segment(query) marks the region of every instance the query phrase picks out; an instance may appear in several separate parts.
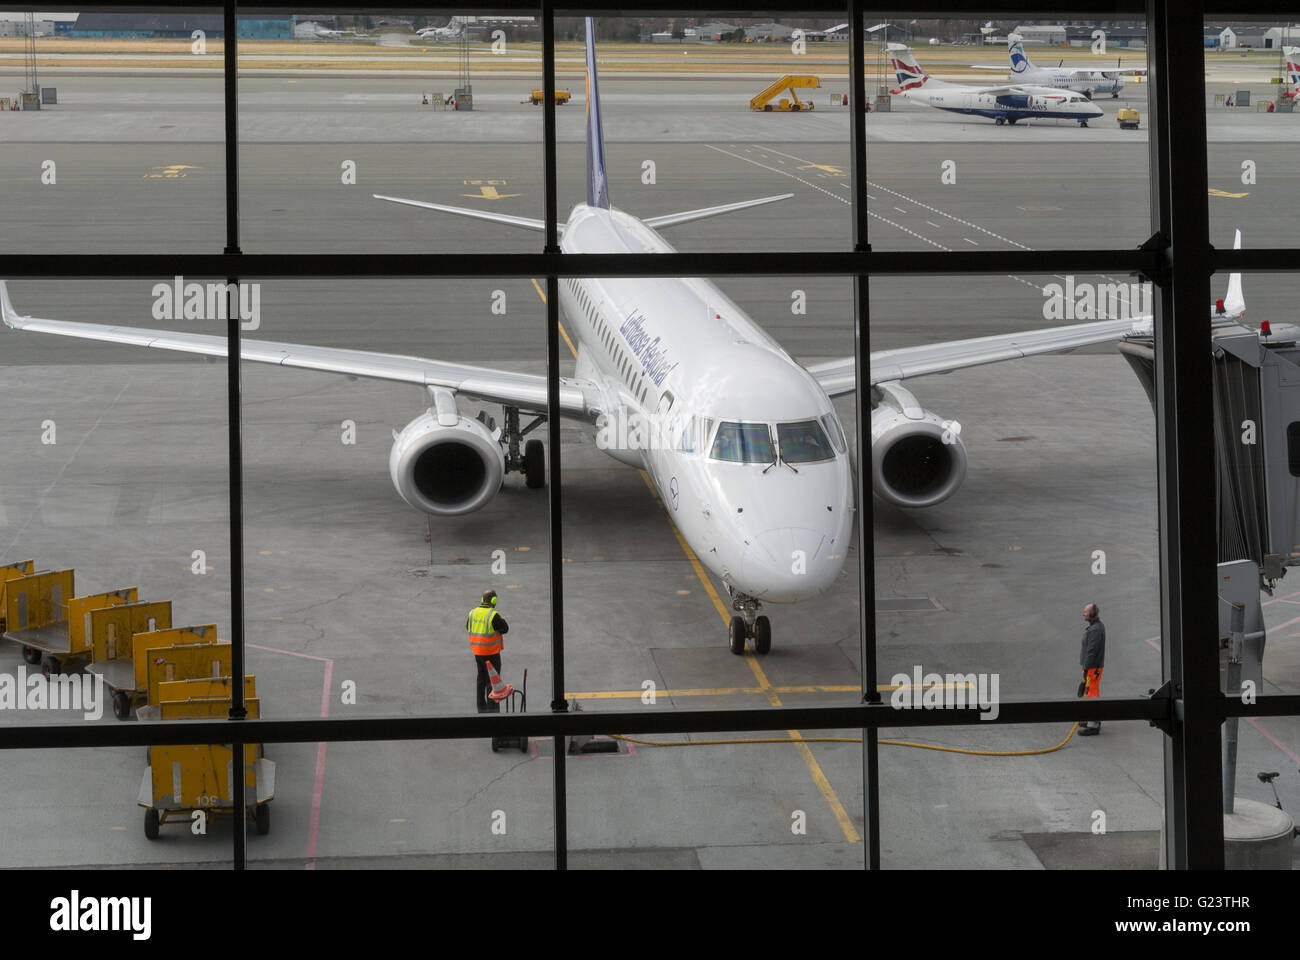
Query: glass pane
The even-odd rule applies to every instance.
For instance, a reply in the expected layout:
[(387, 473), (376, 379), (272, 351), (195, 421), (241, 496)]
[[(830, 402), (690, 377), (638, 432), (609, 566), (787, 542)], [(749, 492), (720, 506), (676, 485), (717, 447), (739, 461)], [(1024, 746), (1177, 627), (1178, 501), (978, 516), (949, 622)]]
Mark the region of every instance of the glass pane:
[(38, 12), (33, 20), (35, 61), (27, 57), (27, 24), (22, 14), (6, 13), (7, 56), (13, 69), (0, 96), (3, 147), (0, 151), (0, 181), (5, 185), (5, 229), (0, 237), (1, 253), (218, 253), (225, 242), (225, 175), (221, 64), (223, 38), (221, 10), (201, 7), (184, 11)]
[(248, 842), (249, 867), (256, 869), (554, 869), (551, 741), (520, 738), (488, 740), (392, 741), (267, 745), (266, 750), (277, 761), (277, 795), (270, 804), (271, 828), (265, 836), (250, 830)]
[[(494, 665), (509, 682), (521, 687), (526, 667), (533, 692), (549, 687), (549, 542), (546, 489), (544, 304), (534, 283), (516, 279), (479, 281), (266, 281), (260, 325), (245, 341), (244, 414), (246, 593), (250, 669), (265, 671), (277, 717), (460, 714), (491, 706), (478, 698), (478, 669), (466, 625), (488, 589), (500, 597), (495, 609), (508, 628), (505, 657)], [(279, 363), (285, 344), (292, 359)]]
[(1150, 236), (1147, 130), (1149, 119), (1145, 24), (1140, 20), (1063, 21), (1053, 16), (971, 21), (916, 19), (913, 13), (880, 14), (867, 43), (867, 79), (872, 111), (867, 118), (869, 179), (867, 194), (873, 249), (970, 251), (1134, 247)]
[(241, 42), (239, 98), (242, 240), (246, 252), (390, 252), (395, 253), (540, 252), (544, 236), (536, 227), (544, 208), (540, 94), (540, 27), (534, 18), (460, 13), (450, 18), (371, 11), (361, 15), (325, 14), (309, 9), (265, 23), (282, 23), (287, 37), (268, 26), (268, 34)]
[(1289, 18), (1280, 16), (1266, 21), (1242, 19), (1205, 21), (1205, 62), (1207, 153), (1211, 241), (1219, 250), (1233, 247), (1238, 230), (1243, 248), (1295, 246), (1291, 225), (1296, 210), (1291, 159), (1296, 91), (1300, 86), (1300, 27), (1292, 26), (1300, 17), (1298, 10)]

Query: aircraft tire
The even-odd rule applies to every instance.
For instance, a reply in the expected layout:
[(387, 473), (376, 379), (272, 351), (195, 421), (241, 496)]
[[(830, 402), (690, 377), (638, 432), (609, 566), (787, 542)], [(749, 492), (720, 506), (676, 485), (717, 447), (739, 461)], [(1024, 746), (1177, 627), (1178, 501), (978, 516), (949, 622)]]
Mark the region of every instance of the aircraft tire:
[(764, 656), (770, 653), (772, 640), (771, 627), (769, 618), (765, 616), (760, 616), (756, 619), (754, 636), (756, 653)]
[(995, 125), (1004, 125), (1006, 121), (1004, 118), (999, 117), (995, 119)]
[(538, 489), (545, 487), (546, 483), (546, 467), (544, 446), (540, 440), (529, 440), (525, 445), (524, 460), (526, 484), (527, 488)]
[(743, 617), (734, 616), (730, 619), (728, 631), (729, 648), (734, 655), (741, 656), (745, 654), (747, 628)]

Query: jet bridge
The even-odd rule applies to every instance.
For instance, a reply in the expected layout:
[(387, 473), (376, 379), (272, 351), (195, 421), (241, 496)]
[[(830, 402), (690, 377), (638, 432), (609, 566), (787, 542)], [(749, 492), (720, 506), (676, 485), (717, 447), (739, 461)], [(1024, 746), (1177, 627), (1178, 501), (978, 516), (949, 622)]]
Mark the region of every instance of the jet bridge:
[[(1262, 661), (1266, 636), (1260, 592), (1271, 594), (1290, 566), (1300, 565), (1300, 344), (1300, 327), (1286, 326), (1271, 330), (1266, 322), (1258, 332), (1227, 318), (1215, 318), (1212, 330), (1214, 429), (1217, 479), (1215, 508), (1218, 521), (1219, 621), (1221, 690), (1227, 697), (1241, 697), (1244, 690), (1262, 691)], [(1271, 824), (1265, 835), (1247, 826), (1248, 835), (1230, 842), (1225, 852), (1229, 866), (1291, 866), (1291, 829), (1289, 817), (1283, 828)], [(1224, 731), (1224, 809), (1227, 816), (1238, 814), (1250, 825), (1279, 812), (1235, 797), (1237, 718), (1228, 718)], [(1138, 376), (1154, 406), (1154, 337), (1129, 337), (1118, 348)]]

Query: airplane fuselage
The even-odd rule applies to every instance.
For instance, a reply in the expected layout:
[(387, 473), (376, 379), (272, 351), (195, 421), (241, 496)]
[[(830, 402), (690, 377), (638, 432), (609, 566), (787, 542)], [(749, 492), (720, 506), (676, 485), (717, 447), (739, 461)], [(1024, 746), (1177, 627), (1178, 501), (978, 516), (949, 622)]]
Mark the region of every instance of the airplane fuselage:
[(1036, 67), (1019, 73), (1013, 71), (1008, 73), (1008, 79), (1014, 82), (1079, 92), (1118, 94), (1124, 87), (1124, 80), (1117, 75), (1108, 75), (1101, 73), (1059, 68)]
[(1022, 119), (1064, 119), (1084, 123), (1102, 115), (1102, 111), (1082, 97), (1075, 97), (1072, 92), (1065, 92), (1045, 87), (1025, 87), (1023, 93), (992, 93), (955, 84), (940, 84), (930, 81), (911, 89), (903, 89), (898, 93), (908, 99), (945, 111), (1013, 122)]
[[(792, 602), (821, 594), (840, 574), (851, 535), (854, 491), (848, 451), (830, 400), (815, 379), (712, 283), (703, 279), (573, 278), (560, 281), (560, 303), (577, 348), (577, 376), (599, 383), (605, 401), (596, 444), (615, 459), (645, 469), (678, 529), (704, 565), (738, 593), (770, 602)], [(674, 252), (655, 230), (625, 213), (580, 204), (571, 214), (562, 237), (563, 252)], [(728, 442), (743, 433), (743, 451)], [(772, 457), (764, 456), (764, 436), (771, 441)]]

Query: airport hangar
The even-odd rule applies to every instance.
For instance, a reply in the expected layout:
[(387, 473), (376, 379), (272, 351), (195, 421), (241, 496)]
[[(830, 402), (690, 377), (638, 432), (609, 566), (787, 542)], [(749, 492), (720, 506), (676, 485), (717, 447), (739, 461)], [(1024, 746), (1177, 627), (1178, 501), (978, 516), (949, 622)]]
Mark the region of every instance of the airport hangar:
[[(774, 738), (806, 741), (816, 731), (850, 739), (866, 725), (934, 745), (1004, 749), (1055, 743), (1055, 736), (1032, 738), (1034, 729), (969, 719), (978, 725), (946, 737), (926, 737), (905, 728), (924, 714), (893, 714), (881, 722), (874, 706), (858, 707), (860, 610), (870, 609), (853, 591), (858, 577), (846, 564), (846, 591), (785, 618), (772, 656), (761, 663), (753, 654), (732, 658), (723, 640), (719, 606), (637, 474), (609, 464), (577, 430), (553, 433), (549, 491), (563, 504), (566, 490), (575, 491), (561, 523), (548, 522), (534, 492), (510, 478), (498, 501), (502, 505), (480, 520), (455, 523), (451, 531), (416, 523), (383, 482), (375, 483), (375, 461), (338, 459), (341, 421), (352, 420), (362, 440), (355, 447), (385, 448), (390, 423), (399, 427), (410, 400), (365, 383), (346, 396), (347, 382), (248, 366), (243, 397), (224, 410), (227, 369), (222, 364), (178, 363), (6, 331), (6, 371), (17, 403), (25, 404), (15, 421), (71, 425), (75, 440), (46, 444), (44, 462), (28, 456), (7, 465), (9, 548), (41, 553), (41, 564), (75, 565), (96, 589), (135, 581), (180, 599), (193, 619), (215, 619), (229, 636), (246, 635), (248, 672), (257, 672), (267, 718), (256, 723), (269, 754), (281, 757), (283, 794), (270, 847), (243, 846), (238, 828), (213, 830), (248, 852), (247, 865), (314, 863), (343, 866), (410, 858), (411, 862), (459, 866), (495, 861), (549, 867), (573, 850), (573, 865), (859, 866), (879, 855), (886, 866), (1047, 864), (1066, 838), (1072, 857), (1088, 847), (1087, 814), (1108, 802), (1116, 840), (1094, 845), (1098, 863), (1139, 863), (1159, 826), (1156, 748), (1162, 736), (1140, 722), (1119, 756), (1098, 768), (1090, 761), (1091, 790), (1107, 798), (1077, 794), (1068, 784), (1079, 778), (1073, 756), (1060, 750), (1020, 781), (1022, 768), (957, 767), (987, 761), (947, 755), (927, 768), (931, 752), (881, 751), (882, 782), (864, 793), (857, 744), (817, 743), (702, 746), (680, 751), (624, 742), (617, 755), (546, 755), (546, 737), (627, 732), (642, 739), (766, 740), (758, 732), (777, 727)], [(875, 574), (895, 577), (895, 589), (873, 592), (879, 633), (882, 613), (900, 637), (878, 678), (918, 662), (966, 672), (971, 661), (958, 652), (979, 614), (979, 599), (995, 594), (1008, 622), (1025, 619), (1023, 630), (998, 623), (1006, 648), (986, 657), (1010, 687), (1044, 699), (1060, 697), (1061, 680), (1033, 644), (1046, 630), (1062, 632), (1061, 618), (1044, 617), (1033, 609), (1047, 591), (1068, 593), (1071, 612), (1091, 582), (1043, 567), (1050, 545), (1074, 536), (1104, 502), (1111, 526), (1147, 530), (1120, 549), (1146, 558), (1135, 587), (1114, 604), (1157, 637), (1155, 536), (1150, 528), (1159, 490), (1113, 504), (1126, 483), (1116, 480), (1095, 503), (1068, 486), (1075, 514), (1050, 497), (1031, 503), (1034, 471), (1055, 469), (1053, 488), (1062, 489), (1078, 465), (1060, 449), (1074, 447), (1071, 431), (1129, 421), (1128, 430), (1111, 431), (1112, 459), (1087, 477), (1101, 485), (1120, 462), (1127, 476), (1150, 475), (1154, 429), (1129, 413), (1145, 399), (1128, 371), (1113, 357), (1046, 463), (1044, 449), (1008, 454), (1021, 437), (1061, 433), (1060, 423), (1044, 412), (1034, 421), (1005, 393), (1005, 372), (924, 386), (927, 405), (980, 406), (999, 417), (1015, 413), (1025, 430), (985, 438), (996, 452), (972, 463), (970, 482), (980, 494), (940, 516), (941, 522), (874, 521)], [(273, 336), (305, 340), (313, 331), (358, 347), (497, 362), (524, 370), (557, 367), (566, 348), (557, 322), (547, 364), (544, 339), (519, 348), (518, 328), (491, 310), (497, 288), (535, 297), (537, 318), (555, 299), (540, 297), (530, 281), (556, 266), (542, 258), (505, 272), (485, 293), (456, 254), (478, 244), (474, 259), (502, 249), (535, 256), (536, 244), (510, 245), (497, 231), (462, 226), (434, 231), (428, 220), (396, 220), (391, 209), (363, 212), (367, 204), (349, 205), (347, 223), (331, 222), (330, 206), (340, 201), (306, 183), (318, 142), (295, 150), (259, 143), (258, 112), (283, 128), (283, 85), (246, 80), (240, 107), (244, 249), (214, 273), (266, 277), (266, 317), (277, 295), (283, 305), (298, 301), (297, 329), (287, 326)], [(853, 194), (827, 167), (852, 172), (849, 114), (816, 128), (756, 129), (718, 107), (723, 97), (710, 91), (692, 106), (700, 129), (683, 133), (663, 124), (687, 112), (627, 85), (624, 139), (610, 130), (613, 167), (621, 150), (630, 169), (611, 180), (615, 199), (642, 214), (732, 200), (796, 183), (801, 213), (745, 220), (750, 232), (772, 245), (706, 259), (704, 252), (649, 266), (654, 271), (727, 275), (766, 270), (755, 284), (729, 285), (733, 298), (769, 322), (790, 311), (792, 283), (777, 270), (814, 276), (857, 271), (861, 261), (848, 254), (786, 251), (790, 237), (844, 246), (854, 222), (839, 220), (839, 235), (827, 235), (826, 224)], [(92, 109), (77, 117), (71, 104), (63, 116), (87, 125), (101, 182), (138, 180), (123, 201), (155, 203), (148, 215), (127, 218), (109, 208), (100, 223), (75, 196), (55, 204), (48, 252), (7, 257), (28, 282), (11, 284), (21, 309), (66, 318), (138, 323), (139, 290), (110, 270), (95, 284), (46, 292), (68, 250), (92, 253), (80, 259), (79, 276), (91, 272), (97, 249), (135, 224), (140, 249), (158, 258), (148, 278), (210, 275), (212, 247), (195, 223), (220, 231), (229, 179), (204, 177), (202, 171), (221, 167), (222, 147), (200, 144), (221, 115), (221, 88), (217, 80), (199, 91), (178, 83), (174, 106), (158, 104), (140, 78), (120, 78), (104, 95), (155, 128), (151, 147), (121, 147), (94, 126)], [(1145, 255), (1127, 251), (1105, 258), (1054, 254), (1031, 258), (1023, 248), (1052, 249), (1052, 232), (1041, 228), (1032, 237), (1014, 221), (993, 230), (983, 218), (1000, 205), (940, 208), (918, 192), (921, 179), (880, 183), (880, 218), (893, 218), (898, 256), (867, 261), (887, 264), (869, 294), (898, 316), (915, 312), (915, 282), (889, 277), (919, 269), (940, 274), (974, 269), (959, 251), (985, 237), (1001, 251), (1020, 247), (1021, 261), (1001, 257), (994, 262), (1000, 285), (1034, 271), (1073, 272), (1075, 259), (1113, 271), (1150, 267)], [(88, 790), (88, 779), (128, 788), (125, 803), (104, 805), (93, 839), (74, 832), (52, 852), (48, 838), (5, 845), (15, 865), (159, 862), (157, 848), (142, 850), (136, 830), (115, 828), (132, 811), (139, 752), (119, 745), (157, 743), (143, 727), (104, 721), (78, 732), (86, 748), (78, 771), (51, 772), (47, 757), (23, 750), (14, 762), (34, 764), (13, 781), (22, 784), (19, 807), (36, 821), (51, 792), (70, 797)], [(438, 628), (440, 648), (430, 654), (426, 623), (472, 603), (484, 579), (491, 585), (493, 552), (506, 552), (505, 611), (518, 610), (515, 630), (541, 638), (563, 634), (571, 645), (564, 684), (557, 684), (544, 641), (508, 646), (509, 680), (533, 666), (534, 697), (529, 713), (516, 719), (462, 717), (467, 699), (462, 642), (453, 628)], [(471, 146), (478, 135), (502, 152), (501, 139), (537, 143), (518, 134), (529, 120), (509, 120), (464, 136), (448, 153), (459, 195), (511, 192), (508, 177), (468, 175), (484, 154)], [(397, 273), (394, 260), (452, 304), (445, 315), (463, 315), (460, 328), (445, 322), (431, 333), (406, 318), (374, 332), (375, 319), (360, 321), (358, 307), (378, 301), (393, 316), (430, 299), (420, 283), (365, 282), (359, 276), (370, 270), (377, 278)], [(1006, 304), (1015, 301), (993, 285), (987, 298), (948, 296), (966, 305), (953, 326), (927, 332), (936, 340), (1023, 328), (1022, 315), (1006, 316)], [(1045, 411), (1067, 408), (1098, 376), (1071, 358), (1043, 359), (1038, 373)], [(668, 206), (648, 191), (637, 195), (645, 143), (675, 134), (691, 147), (670, 147), (658, 166), (689, 170), (677, 175), (683, 202)], [(789, 350), (800, 358), (825, 358), (852, 352), (852, 326), (788, 321)], [(356, 124), (354, 153), (387, 121), (340, 115), (327, 106), (349, 95), (306, 95), (302, 112), (320, 111), (298, 127)], [(975, 168), (977, 177), (988, 131), (974, 131), (973, 146), (944, 143), (958, 128), (930, 129), (925, 161), (938, 169), (954, 147), (958, 171)], [(248, 450), (243, 494), (233, 496), (225, 473), (225, 432), (232, 412), (243, 425)], [(426, 190), (428, 175), (415, 152), (405, 161), (385, 161), (395, 150), (377, 150), (359, 161), (360, 170), (388, 162), (387, 182)], [(528, 759), (495, 769), (483, 739), (496, 732), (531, 736)], [(963, 555), (988, 551), (989, 531), (1017, 509), (1031, 522), (999, 532), (997, 560), (985, 555), (970, 571), (938, 570), (933, 565)], [(1073, 721), (1082, 712), (1073, 704), (1003, 703), (1004, 719)], [(1111, 719), (1145, 719), (1157, 712), (1139, 696), (1093, 705), (1092, 712)], [(160, 858), (177, 862), (221, 862), (220, 843), (170, 844)], [(228, 501), (257, 521), (245, 524), (244, 564), (230, 563)], [(28, 719), (5, 728), (6, 746), (37, 746), (54, 729)], [(259, 263), (282, 241), (319, 261), (296, 275), (282, 261)], [(873, 317), (871, 333), (881, 346), (906, 346), (917, 327), (910, 321), (892, 329)], [(341, 740), (302, 739), (300, 721), (328, 713)], [(569, 574), (561, 623), (543, 602), (552, 575)], [(1113, 652), (1142, 681), (1160, 682), (1159, 663)], [(696, 233), (697, 251), (739, 244), (735, 230)], [(943, 226), (971, 225), (948, 244), (916, 229), (936, 217)], [(906, 619), (942, 609), (965, 609), (948, 627)], [(565, 766), (569, 787), (549, 804), (536, 800)], [(14, 146), (38, 167), (49, 144), (36, 139)], [(336, 231), (342, 227), (371, 233), (340, 255)], [(954, 598), (917, 610), (904, 601), (929, 600), (935, 580)], [(580, 130), (572, 128), (556, 152), (580, 160)], [(546, 177), (522, 172), (534, 202), (547, 193)], [(902, 111), (880, 130), (911, 143)], [(1057, 164), (1082, 147), (1035, 146)], [(178, 141), (205, 163), (168, 163)], [(620, 85), (612, 74), (605, 79), (613, 128)], [(1080, 180), (1095, 166), (1082, 159), (1056, 183)], [(159, 185), (195, 191), (161, 199), (140, 192)], [(1009, 579), (997, 572), (1018, 554), (1032, 558)], [(851, 284), (825, 297), (834, 307), (853, 303)], [(852, 433), (855, 404), (838, 402), (836, 411)], [(155, 412), (161, 405), (179, 421), (170, 436)], [(246, 607), (244, 623), (232, 618), (227, 608), (233, 595)], [(308, 229), (294, 229), (292, 213), (315, 211)], [(514, 80), (486, 90), (505, 105)], [(619, 516), (637, 531), (614, 534), (607, 517)], [(897, 145), (896, 172), (919, 155)], [(1006, 201), (1024, 194), (1024, 178), (1004, 187)], [(583, 710), (549, 710), (553, 699), (582, 703)], [(358, 698), (347, 704), (336, 687), (353, 681)], [(354, 736), (383, 740), (383, 748), (362, 750)], [(377, 86), (353, 94), (373, 102), (386, 96)], [(400, 250), (434, 251), (439, 256), (398, 259)], [(796, 708), (800, 726), (767, 708)], [(732, 96), (749, 83), (721, 82), (721, 94)], [(412, 747), (431, 774), (412, 774)], [(721, 172), (699, 161), (701, 156), (726, 158)], [(205, 554), (201, 581), (195, 578), (193, 551)], [(502, 810), (509, 826), (495, 834), (492, 815)], [(916, 639), (948, 637), (916, 654)], [(830, 146), (808, 151), (809, 129)], [(88, 304), (105, 304), (107, 316), (86, 317)], [(20, 664), (15, 647), (6, 649), (5, 670)], [(863, 812), (882, 818), (874, 839)], [(16, 429), (6, 448), (32, 442)], [(972, 823), (987, 828), (978, 843), (968, 837)], [(1031, 528), (1056, 516), (1059, 524), (1038, 534)], [(549, 564), (529, 565), (530, 555), (552, 554)], [(349, 405), (360, 413), (350, 418), (328, 407)], [(628, 628), (609, 628), (610, 615), (626, 618)], [(644, 680), (654, 682), (658, 698), (645, 699)], [(122, 542), (141, 544), (123, 563)], [(122, 430), (101, 436), (102, 424), (120, 422)], [(871, 234), (876, 249), (889, 253), (889, 241)], [(387, 136), (410, 126), (392, 117)], [(330, 444), (312, 447), (307, 427)], [(560, 549), (547, 528), (566, 531)], [(1125, 794), (1115, 789), (1122, 781), (1139, 782)], [(328, 157), (331, 172), (350, 157)], [(1197, 845), (1173, 850), (1175, 863)], [(806, 815), (806, 832), (799, 834), (797, 812)], [(322, 274), (355, 278), (331, 284)], [(287, 203), (292, 183), (304, 191)], [(1041, 288), (1027, 302), (1041, 308)]]

